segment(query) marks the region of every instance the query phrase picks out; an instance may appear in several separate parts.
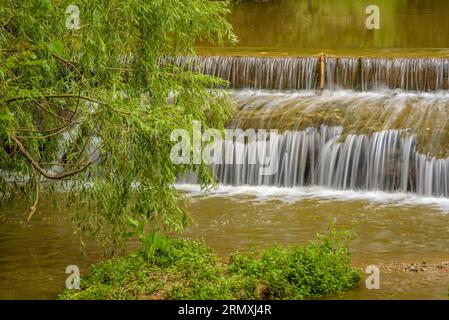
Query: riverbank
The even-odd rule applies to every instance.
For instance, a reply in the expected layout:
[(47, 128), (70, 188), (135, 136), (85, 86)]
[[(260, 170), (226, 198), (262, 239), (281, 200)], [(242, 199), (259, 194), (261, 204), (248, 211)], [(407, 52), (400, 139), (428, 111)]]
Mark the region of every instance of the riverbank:
[(124, 257), (115, 258), (93, 265), (90, 275), (81, 279), (80, 290), (66, 290), (61, 293), (59, 299), (206, 299), (300, 299), (333, 295), (343, 292), (355, 287), (361, 280), (361, 271), (351, 266), (349, 250), (347, 246), (348, 234), (330, 232), (330, 236), (321, 236), (316, 240), (302, 247), (292, 246), (274, 247), (261, 252), (235, 253), (224, 259), (218, 257), (214, 251), (203, 242), (181, 239), (175, 239), (160, 237), (150, 250), (139, 251)]
[[(341, 230), (355, 230), (358, 238), (350, 244), (351, 264), (363, 270), (369, 265), (378, 265), (381, 270), (381, 290), (367, 290), (363, 281), (353, 289), (329, 298), (363, 300), (370, 299), (448, 299), (449, 273), (447, 269), (435, 267), (448, 259), (449, 240), (446, 235), (449, 218), (446, 210), (421, 198), (399, 198), (396, 194), (327, 191), (313, 192), (301, 189), (251, 188), (242, 187), (222, 189), (205, 195), (191, 191), (189, 197), (191, 201), (187, 208), (192, 220), (183, 236), (193, 240), (204, 239), (207, 245), (214, 249), (219, 259), (226, 260), (234, 251), (244, 252), (252, 247), (256, 250), (264, 250), (276, 245), (285, 246), (294, 244), (303, 246), (318, 233), (325, 233), (330, 221), (335, 221), (335, 227)], [(84, 239), (86, 245), (81, 252), (79, 238), (75, 235), (69, 222), (70, 210), (65, 208), (63, 199), (58, 197), (61, 206), (54, 207), (55, 197), (43, 199), (33, 219), (26, 224), (27, 213), (25, 204), (19, 202), (0, 214), (0, 299), (55, 299), (64, 288), (67, 276), (65, 272), (67, 265), (78, 265), (82, 280), (89, 274), (91, 265), (106, 259), (101, 248), (97, 247), (94, 242)], [(133, 243), (129, 250), (137, 250), (139, 243)], [(418, 272), (410, 269), (412, 264), (418, 265)], [(428, 267), (419, 272), (424, 261)]]

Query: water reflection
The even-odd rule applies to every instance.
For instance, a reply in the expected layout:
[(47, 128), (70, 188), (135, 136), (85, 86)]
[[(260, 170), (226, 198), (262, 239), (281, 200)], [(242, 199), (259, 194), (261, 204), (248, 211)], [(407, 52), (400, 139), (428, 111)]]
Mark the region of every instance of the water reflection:
[[(416, 48), (449, 48), (449, 2), (436, 0), (363, 0), (359, 1), (309, 0), (274, 0), (260, 1), (248, 0), (238, 2), (234, 5), (230, 19), (240, 40), (239, 47), (279, 47), (302, 48)], [(380, 10), (380, 30), (368, 30), (365, 26), (365, 21), (368, 16), (365, 11), (368, 5), (377, 5)]]

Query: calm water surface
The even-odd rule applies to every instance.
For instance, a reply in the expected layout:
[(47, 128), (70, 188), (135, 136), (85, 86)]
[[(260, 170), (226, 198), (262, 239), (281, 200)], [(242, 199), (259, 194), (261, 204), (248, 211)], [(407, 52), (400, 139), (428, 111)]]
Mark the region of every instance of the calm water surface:
[[(330, 0), (278, 0), (256, 1), (247, 0), (238, 2), (233, 8), (230, 20), (239, 39), (238, 47), (299, 48), (305, 49), (316, 48), (331, 49), (340, 48), (351, 48), (356, 50), (370, 48), (449, 48), (449, 2), (438, 0), (368, 0), (350, 1), (342, 0), (338, 1)], [(365, 11), (368, 6), (373, 4), (378, 5), (380, 12), (380, 30), (368, 30), (365, 26), (365, 21), (368, 16)]]

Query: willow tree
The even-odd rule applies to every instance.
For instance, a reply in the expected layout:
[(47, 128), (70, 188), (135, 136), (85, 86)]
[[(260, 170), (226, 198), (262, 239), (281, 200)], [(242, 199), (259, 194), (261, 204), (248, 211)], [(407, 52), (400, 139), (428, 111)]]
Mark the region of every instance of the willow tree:
[(80, 0), (76, 1), (24, 0), (0, 0), (0, 206), (16, 198), (29, 202), (29, 219), (39, 206), (39, 194), (61, 190), (70, 197), (69, 203), (74, 205), (73, 221), (79, 230), (116, 243), (126, 232), (128, 221), (176, 230), (182, 229), (185, 223), (185, 212), (177, 206), (178, 197), (173, 185), (177, 176), (189, 170), (197, 170), (203, 184), (211, 183), (211, 178), (204, 164), (195, 167), (175, 165), (170, 160), (170, 151), (174, 142), (170, 141), (170, 133), (176, 128), (191, 129), (192, 120), (200, 120), (204, 126), (220, 127), (230, 111), (226, 97), (218, 92), (225, 83), (215, 78), (193, 73), (169, 63), (161, 63), (162, 57), (194, 54), (194, 44), (203, 41), (216, 44), (235, 40), (230, 24), (224, 19), (229, 10), (227, 2), (200, 0)]

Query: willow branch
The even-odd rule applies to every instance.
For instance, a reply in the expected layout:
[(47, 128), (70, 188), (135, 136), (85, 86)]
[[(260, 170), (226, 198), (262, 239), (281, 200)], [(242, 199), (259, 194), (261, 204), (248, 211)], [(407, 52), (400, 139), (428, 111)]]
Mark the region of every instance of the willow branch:
[(84, 96), (73, 94), (61, 94), (57, 95), (47, 95), (32, 97), (19, 97), (21, 96), (11, 98), (5, 101), (6, 104), (17, 101), (21, 100), (34, 99), (42, 98), (47, 99), (57, 98), (64, 99), (80, 99), (91, 102), (96, 103), (100, 105), (107, 105), (107, 104), (92, 98)]
[(43, 105), (37, 101), (35, 101), (39, 108), (50, 115), (58, 119), (64, 123), (67, 123), (67, 119), (61, 116), (50, 110)]
[[(61, 94), (59, 95), (47, 95), (35, 97), (14, 97), (9, 99), (5, 101), (6, 104), (17, 101), (22, 100), (31, 99), (44, 98), (46, 99), (55, 98), (80, 99), (94, 103), (96, 103), (99, 105), (105, 106), (109, 106), (108, 104), (95, 99), (89, 97), (72, 94)], [(112, 108), (113, 111), (120, 114), (125, 115), (136, 115), (144, 117), (146, 116), (146, 114), (140, 113), (134, 113), (121, 110), (114, 108)]]
[[(39, 136), (16, 136), (16, 138), (21, 139), (47, 139), (57, 135), (64, 131), (66, 128), (70, 126), (79, 123), (77, 122), (70, 122), (54, 131), (45, 135)], [(41, 131), (36, 131), (39, 132)]]
[[(37, 130), (25, 128), (19, 128), (15, 131), (22, 132), (37, 133), (46, 134), (50, 134), (54, 132), (58, 132), (65, 129), (68, 126), (76, 124), (82, 124), (78, 121), (71, 121), (60, 127), (49, 129)], [(30, 137), (24, 137), (27, 138), (32, 138)], [(15, 136), (19, 138), (21, 137), (17, 136)]]
[(78, 167), (83, 165), (85, 165), (81, 163), (75, 164), (68, 163), (52, 162), (40, 162), (39, 164), (42, 166), (52, 166), (69, 167)]
[(50, 174), (43, 169), (34, 159), (29, 153), (20, 141), (16, 137), (12, 136), (11, 138), (18, 147), (23, 156), (27, 159), (35, 170), (48, 179), (53, 180), (59, 180), (72, 176), (81, 172), (88, 168), (92, 163), (89, 161), (79, 169), (69, 172), (62, 174), (58, 174), (54, 175)]
[(53, 57), (67, 65), (71, 66), (73, 68), (79, 73), (79, 71), (76, 65), (75, 66), (75, 62), (68, 60), (54, 53), (52, 53), (52, 55)]
[(38, 177), (36, 174), (35, 180), (36, 186), (36, 190), (35, 201), (33, 205), (30, 209), (30, 211), (29, 215), (27, 219), (27, 222), (29, 222), (34, 214), (37, 208), (37, 206), (39, 199), (40, 186)]

